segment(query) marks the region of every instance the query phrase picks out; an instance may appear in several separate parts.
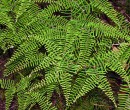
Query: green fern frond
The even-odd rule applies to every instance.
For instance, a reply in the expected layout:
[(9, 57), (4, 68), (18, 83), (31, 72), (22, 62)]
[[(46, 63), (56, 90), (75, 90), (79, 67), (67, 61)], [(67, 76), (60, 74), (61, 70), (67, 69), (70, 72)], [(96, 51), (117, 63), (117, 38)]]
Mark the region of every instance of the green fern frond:
[(14, 81), (9, 79), (10, 80), (2, 79), (0, 81), (1, 88), (6, 89), (10, 88), (14, 86)]
[(18, 109), (20, 110), (24, 110), (30, 106), (30, 103), (31, 105), (33, 101), (32, 100), (30, 96), (23, 91), (21, 91), (17, 93), (18, 101)]
[[(0, 29), (0, 47), (5, 50), (12, 48), (16, 48), (16, 49), (13, 55), (5, 65), (6, 68), (4, 72), (5, 77), (15, 73), (21, 73), (16, 75), (21, 75), (20, 80), (16, 82), (9, 80), (0, 80), (1, 88), (7, 89), (5, 94), (7, 100), (6, 105), (6, 109), (8, 109), (13, 98), (16, 93), (18, 100), (19, 109), (24, 110), (30, 108), (37, 103), (44, 110), (57, 109), (53, 107), (50, 101), (54, 92), (55, 91), (64, 97), (65, 101), (65, 109), (69, 109), (78, 99), (96, 88), (98, 88), (104, 92), (109, 99), (113, 102), (116, 108), (117, 103), (112, 91), (110, 83), (107, 79), (106, 75), (109, 71), (113, 71), (119, 75), (124, 80), (128, 83), (127, 77), (129, 73), (130, 54), (129, 45), (130, 41), (129, 32), (129, 24), (124, 20), (125, 18), (118, 13), (107, 0), (57, 0), (22, 0), (14, 1), (2, 0), (0, 5), (0, 9), (3, 9), (0, 13), (0, 24), (5, 25), (4, 29)], [(112, 20), (113, 25), (106, 23), (99, 17), (102, 13)], [(45, 2), (50, 4), (42, 10), (38, 5), (41, 1), (44, 5)], [(113, 48), (114, 43), (118, 43), (120, 47), (116, 47), (116, 52)], [(125, 99), (123, 99), (121, 107), (123, 107), (127, 103)], [(44, 46), (44, 51), (45, 52), (41, 51)], [(42, 76), (40, 79), (40, 74), (41, 72)]]
[(91, 6), (100, 10), (108, 16), (108, 17), (112, 19), (112, 21), (113, 21), (119, 26), (121, 25), (119, 24), (120, 22), (118, 18), (118, 14), (113, 8), (112, 4), (109, 4), (111, 3), (107, 1), (109, 0), (90, 0), (90, 4), (93, 5)]
[(5, 91), (6, 102), (5, 107), (6, 105), (6, 110), (9, 110), (10, 105), (13, 99), (15, 91), (15, 89), (16, 88), (12, 87), (11, 88)]
[(105, 35), (106, 37), (110, 37), (115, 39), (119, 38), (117, 39), (122, 38), (125, 40), (129, 41), (130, 40), (128, 35), (124, 33), (123, 33), (117, 28), (106, 24), (100, 23), (96, 23), (90, 22), (89, 24), (88, 22), (88, 27), (91, 27), (89, 28), (93, 27), (95, 30), (95, 36), (99, 35), (103, 36), (101, 35)]
[(111, 101), (112, 99), (113, 104), (114, 102), (115, 107), (117, 107), (115, 99), (113, 95), (113, 93), (111, 87), (111, 86), (108, 81), (105, 77), (98, 77), (102, 79), (99, 81), (101, 81), (98, 86), (100, 89), (104, 91), (107, 96), (108, 96)]
[(89, 36), (89, 32), (87, 33), (82, 33), (84, 34), (79, 37), (80, 43), (80, 48), (79, 46), (80, 50), (79, 56), (78, 60), (79, 58), (79, 63), (81, 64), (85, 64), (89, 59), (92, 54), (95, 41), (91, 36), (90, 34)]
[[(66, 103), (68, 104), (69, 102), (69, 98), (71, 90), (71, 75), (67, 73), (61, 73), (60, 77), (59, 82), (63, 90), (64, 95), (66, 99)], [(68, 105), (67, 104), (67, 106), (68, 106)]]
[(122, 85), (120, 90), (119, 94), (118, 98), (119, 96), (119, 104), (117, 110), (129, 110), (130, 106), (130, 90), (128, 86), (129, 85)]
[(47, 97), (45, 97), (41, 94), (37, 92), (33, 92), (30, 94), (31, 96), (34, 100), (34, 102), (38, 103), (40, 106), (42, 110), (58, 110), (54, 107), (51, 107), (51, 103), (49, 103), (49, 101), (45, 98)]
[(70, 99), (68, 105), (72, 104), (72, 103), (76, 102), (77, 99), (84, 95), (88, 92), (96, 87), (96, 83), (95, 82), (96, 76), (94, 76), (96, 75), (92, 76), (89, 78), (84, 79), (82, 78), (78, 78), (76, 81), (76, 82), (72, 88), (70, 96)]
[(16, 91), (16, 89), (14, 85), (14, 81), (13, 80), (9, 80), (4, 79), (0, 80), (0, 82), (1, 88), (5, 89), (5, 94), (6, 100), (5, 107), (6, 105), (6, 110), (9, 110), (10, 105), (13, 99), (14, 95)]

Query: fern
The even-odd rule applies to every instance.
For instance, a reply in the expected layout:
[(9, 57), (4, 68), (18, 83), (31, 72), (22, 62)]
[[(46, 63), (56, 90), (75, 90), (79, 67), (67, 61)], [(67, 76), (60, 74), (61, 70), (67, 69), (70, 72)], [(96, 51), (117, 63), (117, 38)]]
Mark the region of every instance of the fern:
[[(23, 78), (19, 81), (21, 82), (19, 82), (14, 85), (14, 83), (12, 86), (12, 82), (14, 81), (8, 80), (1, 80), (1, 84), (0, 82), (2, 88), (6, 89), (5, 93), (6, 101), (6, 109), (8, 110), (13, 98), (15, 94), (17, 94), (18, 100), (18, 105), (19, 105), (18, 109), (20, 110), (24, 110), (30, 106), (30, 104), (34, 104), (38, 103), (41, 107), (41, 109), (46, 110), (45, 106), (46, 107), (49, 109), (53, 109), (55, 108), (51, 108), (51, 105), (49, 103), (48, 101), (48, 106), (46, 102), (48, 100), (46, 99), (45, 103), (43, 100), (44, 104), (43, 106), (41, 95), (43, 94), (39, 95), (41, 94), (37, 93), (31, 92), (30, 94), (29, 89), (32, 89), (30, 88), (31, 86), (30, 82), (33, 78), (34, 79), (40, 75), (38, 74), (34, 74), (36, 75), (30, 75), (26, 77), (21, 77)], [(49, 106), (50, 105), (50, 107)]]
[(130, 102), (129, 104), (130, 100), (129, 93), (130, 93), (129, 82), (129, 75), (127, 78), (126, 76), (127, 84), (122, 84), (119, 92), (119, 97), (118, 95), (119, 99), (119, 105), (117, 109), (118, 110), (122, 110), (120, 109), (125, 110), (129, 110), (130, 106)]
[[(129, 73), (130, 53), (130, 49), (129, 24), (123, 19), (125, 19), (121, 14), (114, 10), (111, 4), (106, 0), (56, 0), (29, 0), (7, 1), (1, 0), (0, 8), (3, 10), (0, 13), (0, 24), (5, 25), (5, 29), (1, 29), (0, 39), (1, 47), (5, 51), (12, 47), (16, 49), (13, 55), (6, 64), (6, 68), (4, 72), (5, 77), (15, 73), (16, 76), (22, 73), (24, 74), (20, 76), (21, 79), (17, 82), (10, 80), (6, 80), (4, 79), (0, 80), (1, 88), (6, 89), (6, 109), (10, 109), (9, 108), (11, 101), (15, 95), (15, 93), (18, 98), (18, 109), (23, 110), (31, 108), (33, 105), (38, 104), (41, 109), (45, 110), (58, 109), (55, 104), (51, 105), (51, 98), (54, 92), (58, 93), (63, 96), (65, 100), (64, 104), (66, 109), (70, 109), (74, 103), (76, 103), (78, 99), (97, 88), (104, 92), (111, 101), (116, 108), (118, 106), (110, 84), (106, 76), (109, 71), (113, 71), (117, 73), (127, 84), (128, 82), (127, 78)], [(98, 17), (102, 14), (104, 14), (112, 20), (113, 25), (104, 22)], [(39, 8), (37, 3), (42, 3), (50, 3), (46, 8), (42, 9)], [(114, 48), (112, 51), (112, 45), (117, 42), (119, 46), (115, 52)], [(123, 104), (119, 104), (119, 107), (123, 107), (127, 102), (121, 97)], [(41, 52), (41, 48), (45, 48), (45, 50)], [(59, 15), (55, 15), (58, 13), (63, 13)], [(40, 81), (37, 77), (41, 77)]]

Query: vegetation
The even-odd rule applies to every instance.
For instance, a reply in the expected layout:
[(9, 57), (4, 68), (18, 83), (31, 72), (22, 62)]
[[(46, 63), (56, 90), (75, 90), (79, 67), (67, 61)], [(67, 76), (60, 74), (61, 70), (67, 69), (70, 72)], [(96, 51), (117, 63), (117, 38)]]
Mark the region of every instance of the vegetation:
[[(6, 110), (10, 110), (11, 105), (13, 100), (16, 100), (17, 109), (20, 110), (88, 110), (129, 110), (130, 108), (130, 67), (130, 25), (123, 15), (115, 10), (109, 1), (105, 0), (34, 0), (0, 0), (0, 23), (1, 27), (0, 32), (0, 47), (5, 53), (12, 48), (14, 52), (5, 65), (4, 76), (0, 81), (1, 88), (3, 89), (6, 100)], [(108, 18), (109, 23), (102, 19), (102, 15)], [(42, 8), (40, 4), (44, 4)]]

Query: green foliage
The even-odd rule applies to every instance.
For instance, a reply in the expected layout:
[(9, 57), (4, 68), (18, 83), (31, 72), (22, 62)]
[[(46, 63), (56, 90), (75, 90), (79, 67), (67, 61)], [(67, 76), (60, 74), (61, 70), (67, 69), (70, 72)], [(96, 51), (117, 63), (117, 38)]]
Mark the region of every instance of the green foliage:
[[(55, 90), (59, 94), (63, 95), (65, 102), (61, 102), (65, 105), (62, 109), (70, 109), (71, 107), (78, 99), (96, 88), (98, 88), (103, 91), (106, 96), (110, 99), (114, 106), (118, 108), (118, 105), (113, 94), (113, 91), (109, 82), (106, 75), (109, 71), (113, 71), (117, 73), (127, 84), (128, 82), (127, 78), (129, 73), (130, 55), (130, 48), (129, 23), (126, 22), (124, 17), (120, 13), (116, 12), (110, 3), (106, 0), (57, 0), (19, 0), (15, 1), (11, 0), (1, 0), (0, 3), (0, 23), (1, 25), (5, 25), (5, 28), (0, 30), (0, 44), (1, 48), (5, 51), (10, 48), (17, 48), (13, 55), (6, 64), (6, 68), (4, 72), (4, 76), (8, 76), (12, 74), (18, 75), (22, 73), (20, 81), (16, 82), (15, 81), (2, 79), (0, 80), (1, 88), (3, 88), (7, 91), (5, 92), (6, 100), (6, 109), (8, 110), (14, 95), (16, 95), (18, 100), (18, 109), (23, 110), (28, 109), (32, 107), (32, 105), (39, 104), (40, 108), (44, 110), (59, 109), (55, 104), (51, 104), (51, 99)], [(101, 14), (104, 14), (112, 20), (113, 25), (104, 22), (100, 17)], [(41, 10), (38, 6), (37, 2), (50, 3), (46, 8), (42, 9)], [(121, 97), (123, 105), (127, 103), (125, 98)], [(119, 43), (119, 48), (113, 47), (112, 49), (112, 45)], [(42, 74), (42, 79), (37, 80), (38, 74)], [(29, 74), (27, 70), (32, 70)], [(56, 13), (61, 13), (60, 15), (56, 15)], [(68, 15), (66, 18), (66, 13)]]
[(6, 101), (6, 109), (8, 110), (12, 100), (15, 94), (16, 96), (17, 94), (18, 104), (18, 109), (20, 110), (24, 110), (30, 106), (30, 105), (38, 103), (40, 106), (42, 110), (55, 110), (55, 108), (53, 107), (51, 107), (51, 105), (49, 101), (45, 96), (43, 96), (44, 94), (40, 92), (36, 91), (38, 92), (30, 92), (28, 91), (32, 88), (30, 87), (33, 87), (31, 83), (30, 84), (31, 80), (32, 80), (41, 75), (38, 74), (32, 74), (34, 75), (30, 75), (25, 77), (22, 76), (20, 81), (17, 83), (12, 80), (8, 80), (4, 79), (0, 80), (1, 87), (7, 90), (5, 91)]
[(129, 110), (130, 108), (130, 76), (128, 76), (126, 77), (127, 83), (126, 85), (126, 83), (122, 84), (120, 89), (118, 98), (119, 100), (119, 105), (117, 109), (122, 110)]

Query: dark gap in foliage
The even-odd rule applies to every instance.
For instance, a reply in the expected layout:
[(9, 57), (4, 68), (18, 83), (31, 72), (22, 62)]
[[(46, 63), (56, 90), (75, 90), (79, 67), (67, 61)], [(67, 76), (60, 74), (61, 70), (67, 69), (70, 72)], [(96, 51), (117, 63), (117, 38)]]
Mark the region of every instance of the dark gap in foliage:
[(16, 18), (16, 14), (12, 11), (9, 11), (8, 13), (8, 17), (9, 16), (12, 18), (11, 21), (15, 22)]
[(68, 20), (72, 19), (71, 18), (71, 14), (69, 13), (72, 13), (68, 10), (61, 10), (63, 11), (58, 12), (60, 11), (52, 13), (56, 16), (61, 16), (67, 19)]
[(42, 75), (41, 73), (41, 75), (30, 81), (30, 85), (31, 84), (41, 81), (43, 79), (45, 79), (45, 75)]
[(66, 106), (66, 101), (63, 90), (61, 86), (59, 86), (60, 94), (59, 93), (59, 98), (62, 104), (60, 105), (62, 105), (62, 109), (60, 110), (65, 110)]
[(119, 85), (122, 83), (122, 79), (118, 74), (113, 71), (108, 71), (107, 75), (106, 73), (107, 78), (111, 78), (116, 79)]
[(130, 74), (130, 55), (126, 63), (125, 70), (128, 71), (126, 72)]
[(31, 109), (32, 110), (41, 110), (40, 106), (36, 103)]
[(113, 5), (114, 9), (123, 14), (130, 23), (130, 8), (129, 10), (130, 4), (130, 0), (109, 0), (112, 5)]
[(25, 76), (29, 75), (34, 68), (35, 67), (30, 67), (28, 68), (24, 68), (26, 69), (19, 71), (22, 73), (24, 73), (24, 77)]
[(53, 106), (55, 106), (57, 102), (58, 93), (55, 91), (52, 93), (51, 101)]
[(41, 3), (37, 3), (40, 8), (43, 9), (47, 8), (50, 4), (50, 3), (43, 2)]
[(0, 55), (0, 79), (3, 78), (3, 72), (5, 68), (5, 66), (4, 66), (7, 60), (7, 58), (4, 58), (3, 55)]
[(14, 48), (11, 48), (7, 50), (7, 51), (9, 58), (11, 58), (15, 50)]
[(5, 90), (0, 88), (0, 110), (5, 110)]
[(127, 0), (109, 0), (112, 5), (113, 5), (116, 10), (122, 13), (123, 12), (125, 12), (126, 8), (126, 6)]
[(115, 109), (111, 101), (105, 94), (103, 91), (98, 88), (94, 88), (94, 89), (90, 91), (86, 94), (77, 100), (72, 106), (69, 110), (99, 110), (99, 106), (100, 107), (105, 110), (115, 110)]
[(0, 58), (2, 56), (4, 51), (0, 48)]
[(3, 51), (0, 47), (0, 58), (5, 58), (3, 59), (11, 58), (15, 50), (15, 48), (9, 48), (4, 54), (4, 49)]
[[(4, 64), (5, 65), (9, 57), (10, 58), (12, 55), (14, 50), (13, 50), (8, 49), (4, 54), (4, 52), (0, 47), (0, 78), (3, 78), (3, 73), (5, 68)], [(10, 77), (10, 76), (9, 75), (9, 77)]]
[(46, 73), (44, 69), (40, 69), (42, 70), (39, 70), (39, 73), (42, 75), (39, 79), (39, 80), (45, 78), (45, 75)]
[(0, 29), (6, 29), (8, 27), (6, 25), (2, 24), (0, 24)]
[(78, 72), (77, 74), (73, 74), (72, 81), (72, 85), (73, 85), (78, 77)]
[(51, 100), (52, 104), (52, 106), (56, 106), (58, 109), (59, 110), (65, 110), (65, 98), (63, 94), (63, 92), (60, 86), (60, 93), (61, 94), (57, 93), (57, 91), (54, 91), (52, 94)]
[[(122, 83), (122, 78), (116, 73), (113, 71), (109, 71), (106, 75), (109, 82), (113, 91), (113, 95), (116, 97), (118, 97), (118, 92), (119, 94), (120, 87), (123, 82)], [(118, 103), (118, 100), (115, 101)]]
[(126, 7), (126, 14), (127, 12), (129, 19), (129, 23), (130, 21), (130, 0), (127, 0)]
[(115, 24), (106, 14), (102, 13), (102, 15), (101, 13), (99, 18), (104, 21), (104, 22), (114, 26)]
[[(115, 110), (115, 108), (113, 102), (109, 99), (105, 93), (105, 92), (98, 88), (94, 88), (93, 92), (90, 91), (89, 94), (90, 98), (91, 97), (95, 96), (93, 97), (97, 98), (97, 104), (94, 104), (94, 109), (96, 110), (100, 110), (98, 109), (100, 108), (96, 109), (98, 107), (96, 107), (99, 103), (99, 108), (101, 104), (102, 106), (104, 103), (104, 109), (107, 108), (109, 109), (106, 109), (106, 110), (110, 109), (108, 110)], [(88, 98), (89, 98), (89, 97), (88, 96)]]
[(19, 81), (21, 77), (21, 75), (20, 77), (18, 73), (17, 75), (15, 74), (11, 74), (7, 76), (3, 76), (4, 73), (4, 70), (2, 73), (3, 78), (2, 76), (2, 80), (3, 79), (9, 80), (8, 79), (12, 80), (16, 82), (20, 82)]
[(11, 103), (10, 108), (9, 110), (18, 110), (18, 105), (17, 98), (15, 97), (13, 97), (13, 99)]
[(47, 49), (46, 49), (45, 45), (44, 45), (40, 47), (38, 51), (44, 54), (48, 55)]
[(112, 86), (113, 91), (117, 93), (118, 91), (119, 93), (120, 85), (124, 83), (122, 77), (121, 79), (120, 74), (119, 76), (116, 72), (112, 71), (108, 71), (108, 73), (106, 75), (109, 81), (109, 82)]

